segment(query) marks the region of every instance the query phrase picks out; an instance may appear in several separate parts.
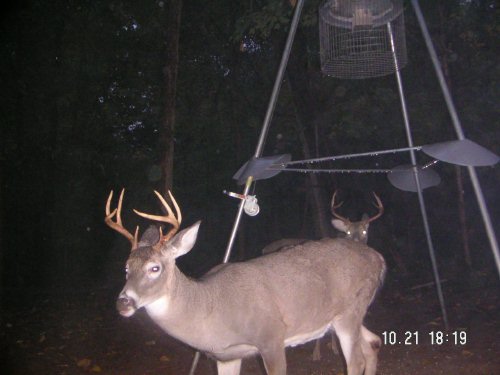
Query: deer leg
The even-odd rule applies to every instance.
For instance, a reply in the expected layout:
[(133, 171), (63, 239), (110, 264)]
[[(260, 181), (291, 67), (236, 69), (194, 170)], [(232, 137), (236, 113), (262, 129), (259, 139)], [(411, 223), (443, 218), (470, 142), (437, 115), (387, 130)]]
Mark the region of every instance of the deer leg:
[(357, 320), (349, 319), (342, 319), (333, 323), (337, 336), (340, 342), (341, 347), (347, 367), (347, 375), (362, 375), (365, 367), (365, 360), (361, 346), (361, 341), (360, 324)]
[(217, 367), (218, 375), (239, 375), (240, 373), (241, 363), (241, 359), (237, 359), (237, 360), (228, 361), (224, 362), (220, 361), (217, 361)]
[(338, 343), (336, 335), (334, 331), (331, 331), (331, 348), (335, 355), (339, 355), (340, 353), (338, 345)]
[[(317, 361), (321, 360), (321, 338), (315, 341), (315, 346), (313, 351), (312, 358), (313, 361)], [(331, 331), (331, 348), (335, 355), (339, 355), (340, 354), (337, 341), (336, 336), (334, 331)]]
[(266, 371), (268, 375), (286, 375), (287, 367), (286, 362), (285, 349), (283, 345), (273, 347), (269, 347), (263, 350), (259, 350), (262, 357)]
[(315, 346), (313, 351), (312, 358), (313, 361), (317, 361), (321, 360), (321, 348), (320, 350), (321, 344), (321, 339), (317, 339), (315, 342)]
[(372, 332), (367, 329), (366, 327), (362, 326), (361, 329), (361, 349), (366, 360), (365, 375), (376, 375), (376, 370), (378, 358), (378, 352), (381, 346), (381, 341), (379, 337)]

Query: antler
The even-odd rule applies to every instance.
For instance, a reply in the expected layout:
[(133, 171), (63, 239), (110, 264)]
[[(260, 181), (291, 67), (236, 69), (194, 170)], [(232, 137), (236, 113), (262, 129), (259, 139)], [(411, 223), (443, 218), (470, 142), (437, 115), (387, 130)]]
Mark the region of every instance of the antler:
[(145, 218), (170, 224), (173, 226), (164, 236), (160, 226), (160, 239), (158, 244), (162, 244), (172, 238), (177, 232), (179, 228), (182, 221), (182, 216), (178, 205), (175, 199), (170, 191), (167, 191), (173, 204), (175, 208), (177, 217), (174, 214), (172, 210), (168, 204), (159, 192), (155, 190), (154, 192), (157, 196), (166, 210), (168, 215), (164, 216), (154, 215), (147, 214), (134, 209), (135, 213)]
[(375, 198), (376, 201), (377, 202), (372, 204), (379, 210), (377, 214), (374, 216), (367, 219), (367, 222), (371, 222), (379, 218), (384, 212), (384, 208), (380, 198), (379, 197), (375, 192), (372, 192)]
[[(105, 222), (107, 225), (124, 236), (130, 241), (132, 249), (133, 250), (137, 248), (138, 240), (138, 232), (139, 228), (137, 225), (135, 233), (133, 236), (127, 229), (124, 228), (122, 223), (121, 216), (122, 203), (125, 189), (122, 189), (119, 199), (118, 206), (111, 213), (110, 206), (113, 195), (113, 191), (111, 190), (107, 201), (105, 213), (106, 213)], [(112, 220), (116, 214), (116, 222)]]
[(336, 209), (343, 205), (343, 201), (336, 205), (335, 204), (335, 200), (338, 189), (333, 193), (333, 194), (331, 202), (331, 211), (332, 215), (345, 222), (349, 222), (351, 221), (347, 218), (342, 216), (335, 211), (335, 209)]

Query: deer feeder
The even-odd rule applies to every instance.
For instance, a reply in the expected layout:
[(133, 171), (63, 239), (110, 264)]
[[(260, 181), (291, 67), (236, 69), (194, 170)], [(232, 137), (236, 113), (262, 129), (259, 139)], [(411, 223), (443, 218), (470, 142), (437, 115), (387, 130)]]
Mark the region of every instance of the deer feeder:
[[(319, 7), (319, 31), (321, 68), (323, 73), (329, 76), (345, 79), (359, 79), (382, 76), (393, 73), (406, 65), (407, 59), (404, 22), (402, 1), (398, 0), (328, 0)], [(394, 52), (396, 56), (397, 65), (395, 63)]]

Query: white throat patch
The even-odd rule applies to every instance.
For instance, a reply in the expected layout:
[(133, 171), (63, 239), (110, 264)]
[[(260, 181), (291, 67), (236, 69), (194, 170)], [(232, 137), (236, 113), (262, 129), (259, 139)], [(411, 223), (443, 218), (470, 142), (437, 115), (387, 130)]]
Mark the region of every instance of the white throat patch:
[(145, 306), (145, 308), (147, 312), (152, 318), (157, 317), (165, 316), (168, 310), (169, 304), (169, 298), (166, 296), (164, 296)]

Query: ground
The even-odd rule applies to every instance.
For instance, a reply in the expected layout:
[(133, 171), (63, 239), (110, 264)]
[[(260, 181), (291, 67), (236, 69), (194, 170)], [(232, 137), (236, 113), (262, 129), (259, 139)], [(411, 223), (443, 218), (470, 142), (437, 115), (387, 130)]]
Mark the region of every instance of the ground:
[[(192, 349), (171, 338), (155, 327), (142, 310), (129, 319), (120, 317), (115, 310), (114, 301), (120, 288), (118, 284), (112, 287), (86, 287), (78, 293), (22, 291), (22, 293), (11, 291), (2, 296), (2, 313), (0, 337), (2, 344), (0, 354), (2, 373), (10, 375), (77, 374), (155, 375), (188, 374), (194, 354)], [(497, 280), (492, 281), (488, 283), (444, 283), (443, 288), (450, 325), (448, 340), (432, 346), (430, 332), (444, 331), (439, 303), (433, 286), (409, 285), (387, 282), (367, 316), (366, 325), (373, 331), (390, 339), (396, 338), (394, 344), (386, 343), (381, 348), (377, 375), (410, 374), (490, 375), (500, 374), (500, 341), (498, 337), (500, 322), (500, 297)], [(333, 354), (329, 347), (330, 339), (324, 338), (322, 342), (322, 359), (315, 362), (311, 358), (314, 343), (287, 349), (288, 375), (340, 375), (345, 373), (341, 357)], [(243, 361), (242, 374), (265, 374), (259, 358), (250, 358)], [(214, 362), (202, 354), (196, 374), (216, 375)], [(464, 344), (454, 342), (453, 331), (464, 332), (458, 339), (467, 339)], [(408, 345), (403, 344), (406, 337)]]

